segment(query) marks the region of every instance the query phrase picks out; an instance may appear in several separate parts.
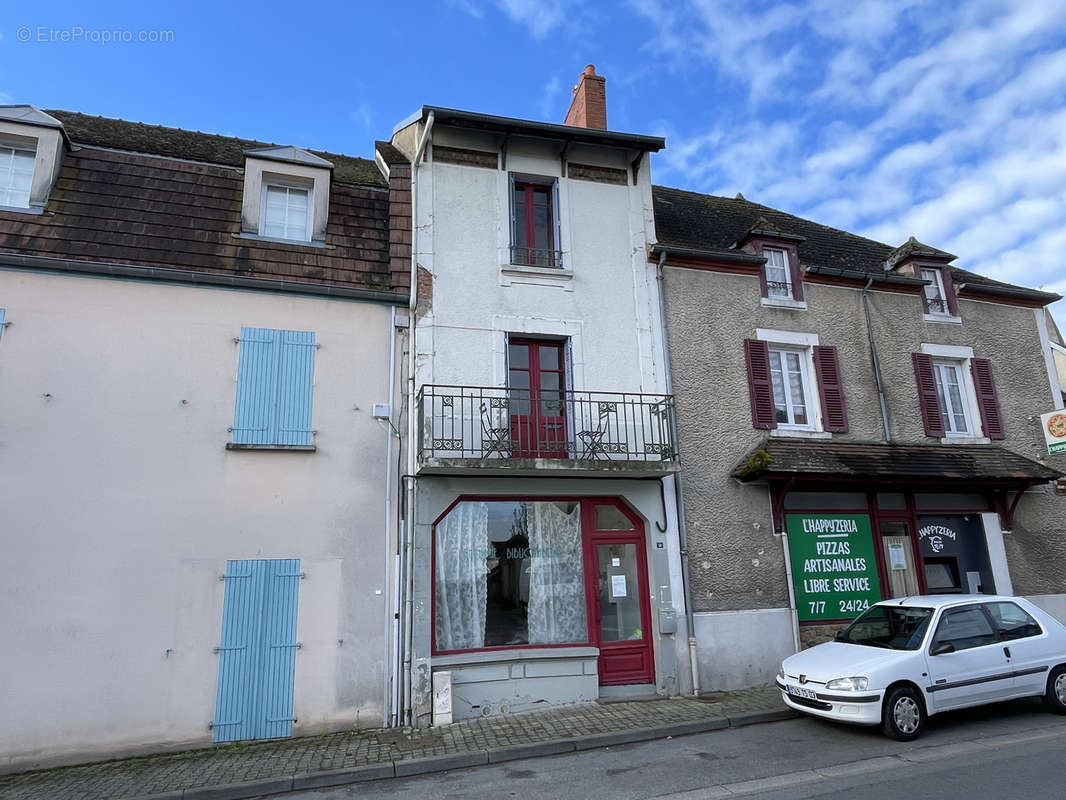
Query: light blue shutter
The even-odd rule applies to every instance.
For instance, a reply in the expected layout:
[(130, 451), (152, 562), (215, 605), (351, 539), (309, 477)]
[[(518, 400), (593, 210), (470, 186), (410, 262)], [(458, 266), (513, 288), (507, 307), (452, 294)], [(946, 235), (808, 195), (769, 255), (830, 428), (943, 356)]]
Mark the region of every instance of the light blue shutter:
[(312, 396), (315, 344), (314, 332), (280, 331), (280, 345), (278, 380), (279, 384), (277, 412), (276, 416), (278, 427), (275, 443), (287, 445), (310, 445), (312, 436)]
[(311, 422), (315, 340), (314, 332), (292, 331), (245, 327), (241, 331), (233, 436), (234, 443), (272, 445), (310, 445), (312, 436)]
[(266, 600), (263, 617), (263, 632), (264, 656), (262, 674), (262, 691), (264, 714), (263, 726), (257, 738), (276, 738), (290, 736), (293, 722), (293, 701), (295, 652), (299, 645), (296, 639), (299, 583), (301, 574), (298, 559), (283, 559), (266, 562)]
[(0, 339), (2, 339), (4, 329), (5, 319), (5, 309), (0, 307)]
[(232, 560), (227, 562), (221, 640), (218, 648), (219, 668), (215, 718), (212, 725), (216, 742), (235, 741), (254, 738), (258, 720), (256, 690), (261, 634), (261, 607), (264, 583), (259, 561)]
[(243, 444), (277, 444), (276, 408), (278, 385), (278, 355), (281, 332), (269, 329), (241, 327), (237, 387), (233, 430), (233, 442)]
[(296, 641), (300, 562), (297, 558), (271, 560), (232, 560), (227, 563), (221, 642), (218, 648), (219, 670), (215, 718), (212, 724), (215, 742), (222, 742), (290, 736), (293, 722), (293, 696)]

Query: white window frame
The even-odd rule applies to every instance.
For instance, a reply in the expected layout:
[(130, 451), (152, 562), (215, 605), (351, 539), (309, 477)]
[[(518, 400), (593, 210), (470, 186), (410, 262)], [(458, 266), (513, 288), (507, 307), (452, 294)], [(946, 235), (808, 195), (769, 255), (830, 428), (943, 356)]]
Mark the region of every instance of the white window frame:
[(813, 347), (819, 344), (819, 335), (815, 334), (767, 329), (756, 329), (756, 339), (767, 342), (771, 351), (777, 350), (799, 352), (801, 356), (801, 373), (803, 380), (803, 387), (809, 422), (805, 425), (798, 425), (791, 423), (777, 423), (777, 428), (770, 431), (771, 437), (790, 437), (828, 439), (832, 437), (832, 433), (824, 431), (821, 407), (821, 398), (818, 391), (813, 354)]
[[(941, 409), (946, 437), (960, 437), (971, 438), (975, 435), (973, 420), (968, 399), (969, 390), (965, 378), (964, 362), (958, 360), (938, 358), (933, 360), (933, 365), (938, 394), (938, 403), (942, 396), (944, 402)], [(944, 372), (949, 370), (954, 372), (959, 392), (961, 407), (956, 409), (948, 391), (944, 378)], [(967, 429), (964, 431), (956, 430), (955, 416), (961, 413)]]
[(29, 153), (31, 158), (31, 167), (29, 175), (29, 181), (25, 194), (25, 203), (0, 202), (0, 207), (6, 208), (23, 209), (30, 209), (30, 203), (33, 192), (33, 182), (36, 170), (37, 148), (36, 143), (16, 142), (0, 139), (0, 157), (7, 156), (8, 161), (6, 170), (0, 171), (0, 197), (10, 200), (14, 176), (15, 152)]
[[(767, 288), (767, 299), (774, 300), (795, 300), (791, 275), (789, 252), (783, 248), (769, 247), (763, 247), (762, 251), (766, 261), (763, 267)], [(781, 268), (784, 274), (785, 294), (773, 294), (770, 285), (771, 281), (769, 272), (770, 264), (770, 253), (775, 253), (780, 255), (782, 262)], [(781, 283), (781, 281), (773, 281), (773, 283)], [(774, 264), (775, 269), (779, 268)]]
[[(312, 235), (314, 196), (313, 186), (295, 181), (284, 181), (275, 179), (263, 180), (260, 195), (259, 236), (279, 241), (307, 243), (311, 241)], [(302, 191), (306, 194), (307, 200), (305, 227), (305, 234), (303, 238), (270, 236), (265, 232), (266, 226), (266, 214), (268, 193), (271, 188)]]
[(922, 343), (921, 352), (934, 357), (934, 376), (939, 380), (935, 364), (948, 362), (956, 364), (961, 372), (960, 389), (967, 421), (970, 431), (966, 433), (951, 433), (948, 428), (948, 420), (944, 420), (946, 435), (939, 440), (944, 444), (988, 444), (992, 441), (983, 434), (980, 410), (977, 404), (971, 369), (971, 361), (975, 357), (973, 349), (967, 346), (928, 344)]
[[(775, 356), (779, 363), (782, 383), (782, 393), (784, 397), (786, 417), (790, 420), (794, 419), (793, 399), (791, 393), (791, 386), (788, 376), (787, 355), (797, 356), (804, 407), (808, 421), (804, 424), (791, 421), (777, 421), (778, 429), (807, 431), (813, 429), (814, 414), (812, 406), (812, 399), (817, 400), (812, 394), (812, 383), (809, 372), (809, 348), (769, 344), (769, 350), (771, 361), (771, 382), (773, 377)], [(777, 412), (776, 400), (775, 399), (775, 416)]]
[(925, 273), (932, 273), (932, 281), (931, 285), (935, 286), (939, 301), (942, 306), (942, 310), (933, 310), (928, 305), (929, 300), (938, 298), (929, 298), (925, 293), (927, 286), (922, 286), (923, 298), (923, 320), (929, 322), (938, 322), (961, 323), (961, 318), (951, 312), (941, 269), (934, 267), (918, 267), (918, 276), (925, 280), (929, 280)]

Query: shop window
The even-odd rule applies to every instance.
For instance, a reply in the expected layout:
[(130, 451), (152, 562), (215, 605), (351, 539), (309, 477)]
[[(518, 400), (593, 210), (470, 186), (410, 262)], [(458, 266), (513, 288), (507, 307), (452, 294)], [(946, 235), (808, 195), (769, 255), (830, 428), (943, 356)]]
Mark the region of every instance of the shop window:
[(877, 493), (877, 505), (880, 510), (907, 510), (908, 507), (906, 497), (903, 493)]
[(815, 510), (819, 511), (840, 510), (848, 511), (859, 510), (865, 511), (867, 506), (866, 494), (859, 492), (789, 492), (785, 499), (785, 508), (789, 510)]
[(988, 501), (984, 496), (976, 494), (942, 493), (934, 494), (915, 494), (915, 508), (919, 511), (962, 511), (981, 512), (990, 510)]
[(574, 502), (499, 502), (461, 501), (435, 526), (434, 610), (435, 650), (450, 651), (525, 645), (583, 643), (588, 642), (580, 505)]

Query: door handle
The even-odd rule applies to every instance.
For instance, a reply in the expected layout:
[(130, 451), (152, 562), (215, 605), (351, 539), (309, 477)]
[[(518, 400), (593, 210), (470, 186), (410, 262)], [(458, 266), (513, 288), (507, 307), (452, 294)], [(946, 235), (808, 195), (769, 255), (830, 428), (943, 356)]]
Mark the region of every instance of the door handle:
[(1007, 658), (1011, 658), (1011, 656), (1010, 648), (1006, 646), (1003, 649), (1005, 654)]

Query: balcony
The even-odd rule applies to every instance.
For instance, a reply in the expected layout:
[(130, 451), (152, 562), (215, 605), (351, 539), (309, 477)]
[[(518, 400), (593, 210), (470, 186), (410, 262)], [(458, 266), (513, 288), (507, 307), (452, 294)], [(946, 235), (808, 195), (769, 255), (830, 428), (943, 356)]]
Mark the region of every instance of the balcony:
[(572, 475), (662, 476), (679, 469), (674, 430), (674, 401), (672, 396), (621, 392), (549, 391), (449, 385), (425, 385), (418, 394), (419, 461), (421, 474), (509, 474), (549, 470)]

